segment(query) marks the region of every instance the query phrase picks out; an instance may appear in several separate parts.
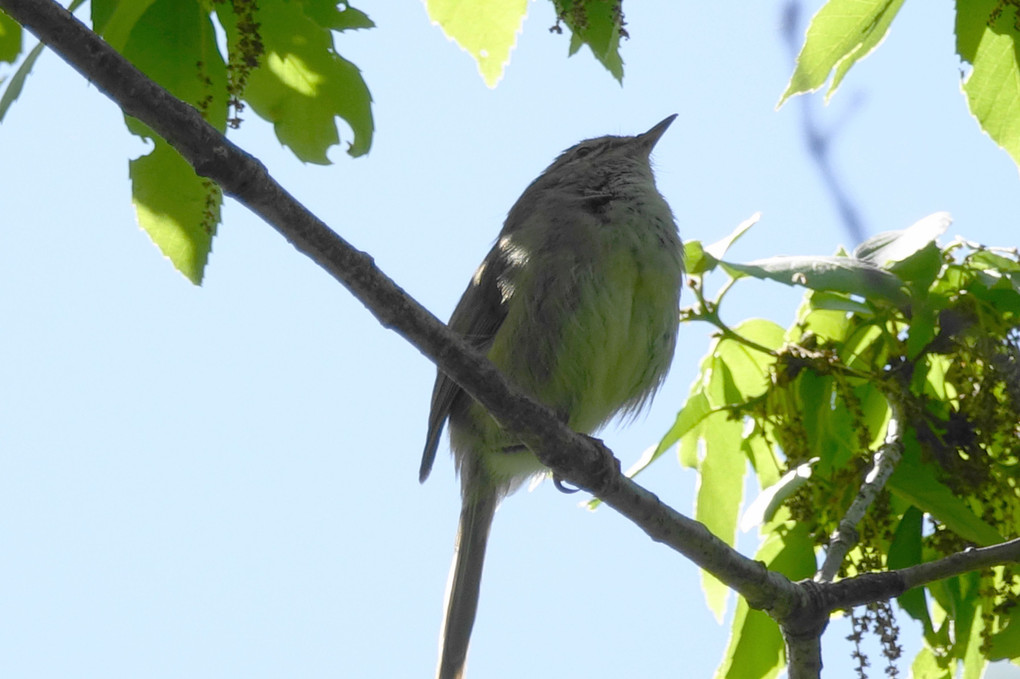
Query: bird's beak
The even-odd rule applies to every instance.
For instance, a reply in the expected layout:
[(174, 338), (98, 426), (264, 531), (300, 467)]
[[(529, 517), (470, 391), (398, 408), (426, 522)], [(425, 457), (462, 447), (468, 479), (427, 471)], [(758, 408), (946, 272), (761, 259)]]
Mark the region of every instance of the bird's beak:
[(677, 113), (669, 116), (654, 126), (646, 132), (635, 137), (636, 142), (649, 153), (672, 123), (677, 117)]

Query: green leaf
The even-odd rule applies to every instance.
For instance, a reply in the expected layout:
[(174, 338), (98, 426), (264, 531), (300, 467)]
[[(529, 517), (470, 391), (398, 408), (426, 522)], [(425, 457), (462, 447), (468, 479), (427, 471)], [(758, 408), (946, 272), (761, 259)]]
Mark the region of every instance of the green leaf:
[[(764, 679), (777, 676), (785, 665), (784, 644), (777, 624), (765, 612), (750, 609), (745, 600), (741, 597), (737, 602), (730, 639), (722, 661), (715, 674), (716, 679)], [(779, 571), (792, 580), (799, 580), (812, 576), (816, 566), (812, 541), (803, 523), (789, 526), (789, 530), (778, 531), (770, 534), (755, 556), (756, 560), (764, 562), (769, 569)]]
[(888, 269), (906, 283), (911, 290), (914, 298), (920, 300), (925, 298), (930, 287), (942, 269), (944, 261), (942, 249), (933, 242), (928, 244), (920, 250), (902, 261), (891, 264)]
[[(715, 355), (716, 361), (725, 364), (736, 392), (725, 403), (740, 403), (764, 393), (769, 384), (768, 371), (775, 362), (775, 357), (734, 339), (724, 338), (716, 344)], [(762, 319), (748, 319), (733, 329), (735, 333), (768, 349), (776, 350), (783, 345), (785, 331), (774, 322)], [(717, 407), (723, 403), (714, 403)]]
[[(8, 83), (0, 99), (0, 123), (13, 103), (19, 97), (27, 77), (43, 50), (44, 44), (39, 42), (28, 54)], [(15, 22), (0, 10), (0, 61), (14, 62), (21, 49), (23, 32), (20, 25)], [(83, 4), (85, 0), (74, 0), (67, 6), (67, 11), (72, 13)]]
[(1020, 262), (986, 250), (979, 250), (971, 255), (968, 260), (971, 265), (976, 265), (987, 270), (992, 270), (1005, 273), (1015, 273), (1020, 272)]
[(737, 603), (729, 643), (722, 662), (714, 675), (715, 679), (770, 679), (777, 676), (785, 666), (785, 651), (781, 634), (776, 623), (763, 611), (750, 609), (746, 601), (741, 597)]
[(859, 316), (868, 317), (873, 315), (873, 311), (871, 307), (863, 302), (859, 302), (853, 299), (846, 293), (836, 293), (824, 291), (816, 291), (811, 296), (811, 304), (814, 309), (834, 311), (851, 313)]
[(982, 547), (1004, 541), (998, 532), (974, 514), (964, 501), (956, 497), (949, 488), (937, 480), (931, 466), (921, 463), (917, 440), (908, 435), (905, 439), (905, 449), (902, 460), (886, 484), (891, 491), (907, 500), (919, 509), (931, 514), (962, 538)]
[(889, 270), (906, 283), (914, 293), (914, 297), (922, 300), (943, 266), (943, 253), (936, 239), (945, 232), (951, 222), (948, 213), (941, 212), (926, 217), (905, 230), (886, 232), (875, 236), (862, 243), (854, 252), (855, 257)]
[(922, 305), (915, 309), (908, 332), (906, 347), (907, 356), (911, 359), (916, 359), (936, 336), (936, 319), (935, 310), (928, 305)]
[(694, 240), (684, 242), (684, 262), (686, 271), (689, 275), (698, 276), (714, 269), (717, 265), (718, 261), (710, 255), (705, 252), (700, 241)]
[(624, 32), (623, 24), (622, 5), (616, 0), (554, 0), (558, 18), (566, 24), (572, 31), (569, 55), (574, 54), (586, 43), (595, 57), (613, 76), (616, 80), (622, 83), (623, 75), (623, 60), (619, 53), (620, 38)]
[(852, 458), (856, 451), (857, 440), (855, 423), (849, 412), (840, 399), (836, 398), (835, 386), (831, 377), (818, 375), (813, 372), (805, 371), (798, 378), (798, 401), (802, 411), (802, 416), (806, 437), (807, 449), (820, 458), (815, 470), (824, 477), (829, 476), (834, 468), (840, 468)]
[(0, 9), (0, 62), (14, 63), (22, 49), (22, 44), (23, 34), (21, 26)]
[[(799, 323), (802, 327), (804, 333), (812, 333), (828, 341), (839, 342), (844, 340), (850, 327), (847, 313), (842, 309), (813, 308), (812, 301), (817, 292), (808, 295), (807, 303), (802, 306), (799, 314)], [(802, 337), (796, 332), (802, 328), (795, 327), (791, 329), (790, 335), (792, 340), (798, 340)]]
[(746, 220), (741, 223), (727, 236), (706, 247), (704, 250), (717, 260), (723, 258), (731, 246), (738, 240), (752, 227), (761, 219), (761, 212), (757, 212)]
[(515, 45), (527, 11), (527, 0), (489, 0), (483, 3), (458, 0), (426, 0), (426, 8), (432, 22), (440, 27), (448, 38), (455, 42), (475, 59), (480, 74), (488, 87), (493, 88), (498, 84), (510, 59), (510, 53)]
[[(120, 0), (94, 0), (91, 4), (91, 12), (94, 30), (103, 37), (108, 44), (115, 49), (122, 52), (139, 20), (157, 0), (133, 0), (129, 2), (124, 2)], [(165, 55), (168, 61), (172, 61), (174, 55), (172, 53)]]
[(903, 0), (829, 0), (812, 18), (805, 41), (797, 58), (797, 65), (789, 83), (778, 104), (779, 107), (791, 96), (819, 89), (833, 72), (832, 82), (826, 95), (826, 100), (834, 94), (844, 76), (851, 66), (868, 55), (882, 42), (892, 21), (903, 4)]
[(813, 458), (807, 462), (798, 466), (784, 474), (777, 482), (766, 488), (755, 498), (745, 511), (740, 523), (741, 530), (745, 532), (772, 519), (784, 501), (807, 483), (812, 474), (812, 467), (820, 458)]
[(956, 397), (955, 389), (951, 383), (947, 382), (946, 378), (952, 364), (951, 357), (945, 356), (928, 354), (925, 359), (925, 363), (920, 366), (919, 373), (923, 373), (923, 394), (933, 397), (939, 401), (945, 402)]
[(699, 461), (699, 442), (708, 416), (716, 412), (715, 407), (710, 397), (710, 384), (714, 371), (714, 350), (717, 340), (708, 353), (701, 361), (699, 374), (691, 388), (688, 400), (674, 425), (660, 444), (667, 446), (679, 440), (678, 455), (681, 465), (696, 469)]
[(343, 0), (338, 4), (336, 0), (304, 0), (304, 11), (306, 15), (322, 27), (338, 31), (365, 29), (376, 27), (374, 22), (363, 12), (352, 7)]
[(964, 81), (963, 86), (970, 110), (985, 133), (1009, 154), (1015, 164), (1020, 165), (1020, 68), (1018, 64), (1018, 40), (1020, 34), (1017, 30), (1015, 16), (1016, 8), (996, 0), (971, 0), (957, 3), (957, 51), (961, 58), (972, 65), (971, 71)]
[(990, 648), (988, 654), (990, 660), (1012, 659), (1020, 657), (1020, 620), (1014, 615), (1010, 615), (1006, 627), (990, 637)]
[(960, 679), (981, 679), (988, 661), (982, 651), (984, 620), (981, 614), (984, 607), (982, 603), (977, 602), (972, 625), (963, 657), (963, 671)]
[[(720, 411), (722, 407), (743, 402), (763, 392), (767, 385), (766, 377), (769, 366), (775, 361), (774, 357), (729, 338), (717, 338), (701, 362), (699, 375), (692, 386), (688, 400), (678, 415), (674, 424), (664, 437), (650, 459), (642, 459), (629, 473), (639, 471), (679, 440), (679, 457), (683, 466), (698, 467), (699, 443), (711, 428), (705, 422), (712, 415), (728, 418), (728, 412)], [(767, 348), (777, 348), (783, 344), (784, 336), (782, 328), (771, 321), (760, 319), (751, 319), (738, 326), (735, 332)], [(742, 429), (743, 424), (735, 422)]]
[(902, 288), (902, 281), (895, 275), (870, 263), (846, 257), (802, 256), (780, 256), (741, 264), (721, 262), (722, 266), (735, 277), (742, 274), (756, 278), (773, 280), (789, 285), (800, 285), (815, 290), (840, 292), (859, 295), (871, 299), (883, 299), (897, 305), (904, 304), (908, 299)]
[[(196, 285), (201, 282), (220, 214), (221, 194), (210, 181), (201, 179), (179, 154), (137, 119), (127, 118), (128, 127), (133, 133), (153, 140), (156, 146), (150, 154), (130, 163), (133, 199), (139, 223), (175, 267)], [(209, 122), (222, 131), (226, 120), (226, 69), (216, 45), (215, 32), (209, 17), (196, 0), (156, 0), (134, 25), (123, 49), (124, 56), (174, 95), (199, 108)]]
[[(922, 541), (923, 513), (912, 505), (903, 515), (894, 533), (887, 556), (887, 566), (890, 570), (903, 568), (922, 563)], [(934, 633), (925, 595), (925, 588), (917, 587), (906, 592), (897, 598), (900, 607), (912, 617), (923, 624), (926, 637), (930, 637)]]
[[(258, 115), (273, 123), (277, 138), (305, 162), (324, 164), (330, 163), (325, 151), (340, 142), (335, 120), (337, 115), (349, 124), (354, 135), (347, 151), (352, 156), (364, 155), (370, 147), (374, 128), (370, 94), (358, 68), (334, 52), (332, 33), (309, 18), (298, 3), (260, 3), (255, 14), (265, 51), (260, 66), (251, 72), (244, 97)], [(227, 4), (216, 5), (218, 16), (232, 45), (238, 40), (236, 18)]]
[[(203, 11), (199, 0), (157, 0), (148, 4), (148, 10), (132, 24), (130, 34), (121, 51), (135, 66), (175, 96), (197, 108), (208, 122), (222, 132), (226, 126), (226, 66), (216, 44), (216, 34), (211, 19)], [(144, 124), (133, 118), (127, 118), (128, 127), (135, 135), (152, 138), (155, 134)]]
[[(705, 454), (699, 465), (699, 482), (695, 505), (695, 518), (706, 526), (713, 534), (732, 546), (735, 542), (736, 529), (742, 497), (746, 464), (744, 456), (739, 454), (741, 446), (743, 425), (741, 421), (732, 419), (725, 413), (712, 414), (710, 420), (711, 426), (704, 426), (702, 437), (705, 445)], [(721, 623), (730, 589), (706, 571), (702, 571), (703, 580), (702, 585), (708, 606)]]
[(2, 121), (13, 102), (19, 97), (23, 88), (26, 77), (30, 72), (43, 50), (44, 44), (40, 42), (31, 50), (9, 81), (5, 90), (0, 98), (0, 121)]
[(764, 488), (776, 483), (781, 476), (782, 470), (777, 456), (770, 443), (771, 439), (766, 436), (760, 423), (754, 422), (751, 431), (746, 431), (742, 445), (742, 451), (754, 469), (760, 487)]
[(219, 221), (222, 196), (214, 184), (197, 176), (191, 166), (162, 139), (156, 138), (154, 151), (130, 162), (130, 175), (133, 185), (133, 201), (139, 223), (154, 242), (180, 272), (197, 285), (201, 283), (216, 227)]
[[(692, 392), (684, 406), (677, 415), (675, 422), (650, 455), (645, 456), (626, 472), (627, 477), (633, 477), (662, 455), (669, 447), (685, 438), (700, 425), (713, 412), (706, 396), (703, 391), (698, 390)], [(694, 467), (697, 463), (696, 458), (682, 460), (685, 466)]]
[(858, 246), (853, 253), (856, 258), (887, 268), (890, 264), (903, 261), (937, 240), (947, 229), (952, 222), (950, 215), (945, 212), (938, 212), (920, 220), (907, 229), (880, 233), (868, 239)]
[(945, 656), (936, 656), (934, 652), (929, 648), (925, 647), (919, 652), (911, 666), (911, 675), (912, 679), (952, 679), (953, 675), (951, 667), (951, 659)]
[(846, 337), (838, 351), (840, 357), (848, 365), (852, 367), (862, 360), (869, 371), (875, 363), (875, 355), (881, 348), (875, 345), (880, 342), (885, 336), (881, 328), (876, 325), (857, 323), (851, 333)]

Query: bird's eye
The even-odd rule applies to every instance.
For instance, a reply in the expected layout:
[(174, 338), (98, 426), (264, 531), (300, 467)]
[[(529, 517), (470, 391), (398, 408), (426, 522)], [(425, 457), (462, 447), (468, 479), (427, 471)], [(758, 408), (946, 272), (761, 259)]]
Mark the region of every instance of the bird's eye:
[(575, 153), (575, 157), (578, 159), (584, 158), (588, 156), (592, 153), (594, 149), (590, 146), (581, 146)]

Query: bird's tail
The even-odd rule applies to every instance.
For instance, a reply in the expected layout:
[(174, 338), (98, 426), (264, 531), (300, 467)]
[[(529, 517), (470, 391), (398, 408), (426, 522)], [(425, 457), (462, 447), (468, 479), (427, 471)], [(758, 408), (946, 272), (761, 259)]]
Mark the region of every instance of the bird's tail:
[(471, 633), (476, 614), (486, 546), (498, 499), (493, 492), (474, 493), (477, 497), (464, 497), (455, 549), (455, 553), (446, 591), (446, 611), (440, 635), (439, 664), (437, 671), (437, 679), (462, 679)]

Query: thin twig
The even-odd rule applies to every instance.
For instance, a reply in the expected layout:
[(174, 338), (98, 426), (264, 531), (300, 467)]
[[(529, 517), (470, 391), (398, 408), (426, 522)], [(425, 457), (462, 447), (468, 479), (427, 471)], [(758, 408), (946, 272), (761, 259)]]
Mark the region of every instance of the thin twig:
[(778, 356), (777, 352), (739, 334), (727, 325), (718, 314), (719, 302), (733, 284), (735, 279), (731, 279), (721, 290), (717, 300), (709, 301), (705, 299), (702, 286), (692, 281), (690, 286), (698, 301), (699, 311), (688, 311), (683, 317), (685, 321), (697, 320), (706, 322), (714, 326), (719, 330), (722, 337), (737, 342), (754, 350), (774, 357)]
[(854, 500), (840, 521), (837, 529), (830, 538), (824, 563), (814, 578), (816, 582), (832, 582), (849, 550), (856, 544), (859, 536), (856, 527), (863, 518), (869, 506), (874, 502), (898, 464), (903, 452), (902, 436), (904, 427), (902, 407), (895, 398), (890, 397), (888, 402), (890, 410), (890, 417), (884, 442), (874, 454), (872, 469), (865, 478)]
[(938, 560), (890, 571), (863, 574), (824, 585), (825, 608), (830, 611), (846, 609), (880, 600), (885, 600), (898, 596), (911, 589), (966, 573), (999, 565), (1020, 563), (1020, 537), (1000, 544), (979, 548), (970, 548)]

